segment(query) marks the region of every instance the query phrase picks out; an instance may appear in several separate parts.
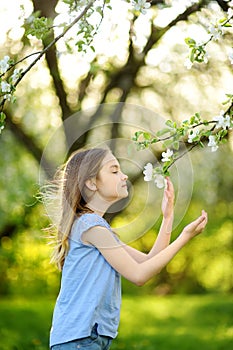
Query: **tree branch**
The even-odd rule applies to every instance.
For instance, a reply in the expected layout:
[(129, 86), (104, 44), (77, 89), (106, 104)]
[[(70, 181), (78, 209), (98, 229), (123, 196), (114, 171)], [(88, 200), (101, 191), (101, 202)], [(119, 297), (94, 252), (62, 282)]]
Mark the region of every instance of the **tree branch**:
[[(76, 24), (77, 24), (80, 19), (84, 16), (91, 7), (95, 1), (96, 0), (91, 0), (85, 8), (80, 14), (80, 15), (75, 18), (63, 31), (61, 34), (56, 37), (42, 50), (31, 64), (22, 72), (20, 76), (17, 80), (14, 85), (14, 87), (16, 87), (24, 77), (35, 65), (45, 54), (45, 53), (49, 51), (49, 49), (57, 43), (61, 38), (65, 36), (68, 31)], [(6, 99), (3, 99), (0, 104), (0, 106), (1, 110), (2, 110), (6, 101)]]
[(220, 7), (220, 9), (221, 7), (223, 11), (227, 12), (229, 8), (228, 3), (223, 0), (217, 0), (217, 2)]
[(159, 28), (153, 25), (153, 22), (151, 25), (151, 34), (143, 50), (144, 56), (149, 52), (152, 47), (156, 44), (167, 31), (178, 23), (178, 22), (187, 20), (190, 15), (196, 12), (201, 10), (201, 8), (205, 5), (206, 1), (207, 0), (203, 0), (198, 2), (187, 8), (184, 12), (180, 14), (165, 27), (163, 28)]

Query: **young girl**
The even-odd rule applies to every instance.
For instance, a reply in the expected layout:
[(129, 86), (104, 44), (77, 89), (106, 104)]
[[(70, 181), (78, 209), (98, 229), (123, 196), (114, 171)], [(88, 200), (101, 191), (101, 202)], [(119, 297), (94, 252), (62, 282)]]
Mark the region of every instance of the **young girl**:
[(128, 196), (127, 181), (127, 176), (122, 172), (118, 161), (109, 150), (97, 148), (75, 152), (68, 160), (63, 170), (62, 185), (62, 211), (58, 231), (57, 245), (55, 249), (53, 259), (62, 271), (61, 287), (54, 311), (50, 339), (50, 346), (52, 350), (67, 350), (76, 349), (105, 350), (109, 349), (112, 339), (117, 336), (121, 299), (121, 275), (136, 285), (141, 286), (155, 275), (159, 273), (186, 243), (203, 231), (207, 222), (207, 214), (203, 210), (200, 217), (185, 227), (177, 239), (169, 245), (173, 219), (174, 188), (168, 177), (167, 183), (162, 202), (162, 209), (163, 219), (157, 239), (149, 253), (145, 254), (133, 248), (122, 243), (112, 230), (110, 226), (103, 217), (110, 206), (117, 201)]

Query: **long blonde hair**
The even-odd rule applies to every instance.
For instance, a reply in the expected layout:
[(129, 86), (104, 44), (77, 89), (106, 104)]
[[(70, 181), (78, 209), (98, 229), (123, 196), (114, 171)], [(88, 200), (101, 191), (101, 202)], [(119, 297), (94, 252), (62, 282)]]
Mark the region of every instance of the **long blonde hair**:
[(85, 183), (88, 179), (95, 178), (100, 170), (102, 161), (109, 151), (108, 149), (100, 148), (92, 148), (94, 149), (80, 150), (73, 153), (61, 169), (59, 169), (54, 178), (53, 183), (53, 187), (50, 194), (56, 189), (56, 194), (59, 198), (59, 211), (58, 209), (59, 217), (57, 225), (54, 225), (50, 230), (54, 232), (54, 227), (55, 226), (55, 230), (56, 238), (51, 261), (57, 264), (59, 270), (62, 270), (65, 258), (69, 249), (69, 235), (75, 218), (85, 212), (92, 212), (86, 206), (88, 199), (88, 192), (86, 188)]

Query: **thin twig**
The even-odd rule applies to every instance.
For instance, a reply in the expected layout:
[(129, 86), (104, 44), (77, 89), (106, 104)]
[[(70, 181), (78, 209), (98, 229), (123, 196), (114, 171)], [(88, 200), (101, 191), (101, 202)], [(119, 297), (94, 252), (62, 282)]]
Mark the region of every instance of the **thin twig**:
[(68, 25), (64, 31), (59, 35), (43, 50), (41, 52), (39, 55), (28, 67), (21, 75), (18, 79), (15, 84), (15, 88), (22, 79), (31, 69), (44, 54), (54, 45), (63, 37), (64, 37), (67, 32), (84, 16), (93, 4), (95, 1), (96, 0), (92, 0), (81, 13), (81, 14), (72, 21), (70, 25)]
[[(91, 7), (94, 4), (95, 0), (93, 0), (89, 2), (89, 3), (81, 13), (81, 14), (74, 19), (66, 28), (63, 32), (59, 35), (49, 44), (41, 51), (36, 53), (32, 53), (32, 54), (28, 56), (32, 56), (34, 54), (38, 54), (38, 57), (22, 72), (20, 76), (16, 81), (14, 85), (15, 88), (23, 78), (32, 68), (42, 57), (45, 53), (63, 37), (64, 37), (67, 32), (84, 16)], [(3, 99), (0, 104), (1, 110), (3, 110), (4, 105), (6, 101), (6, 99)]]
[(183, 153), (181, 154), (176, 158), (174, 160), (167, 168), (168, 169), (178, 160), (184, 156), (188, 153), (200, 143), (197, 142), (195, 143), (188, 149)]
[(5, 72), (0, 75), (0, 79), (1, 78), (9, 71), (14, 67), (20, 63), (34, 55), (38, 55), (42, 52), (40, 51), (36, 52), (30, 54), (26, 56), (14, 63), (10, 65), (10, 66)]

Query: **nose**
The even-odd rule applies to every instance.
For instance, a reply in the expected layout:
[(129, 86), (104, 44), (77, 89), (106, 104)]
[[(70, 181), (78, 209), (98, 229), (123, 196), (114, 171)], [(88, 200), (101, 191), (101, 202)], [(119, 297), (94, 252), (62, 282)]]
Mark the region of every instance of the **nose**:
[(125, 182), (128, 178), (128, 176), (126, 174), (122, 173), (122, 178)]

